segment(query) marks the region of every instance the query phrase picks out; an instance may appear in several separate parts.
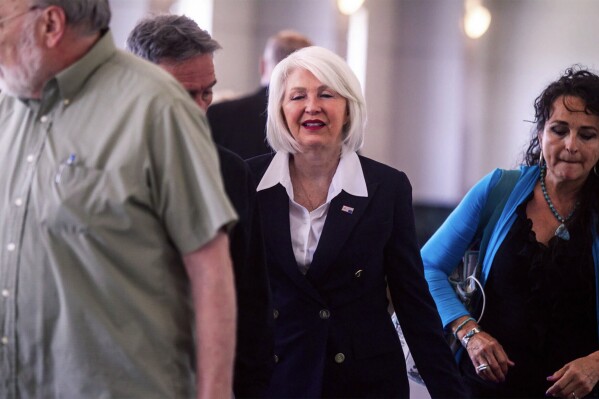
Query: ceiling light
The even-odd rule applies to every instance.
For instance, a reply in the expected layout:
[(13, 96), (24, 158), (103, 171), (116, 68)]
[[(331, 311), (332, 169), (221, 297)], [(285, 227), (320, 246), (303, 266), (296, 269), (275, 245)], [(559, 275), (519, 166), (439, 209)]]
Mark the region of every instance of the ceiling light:
[(485, 34), (489, 27), (491, 22), (491, 14), (489, 10), (485, 7), (479, 4), (474, 6), (467, 8), (466, 13), (464, 19), (464, 29), (467, 36), (473, 39), (479, 38)]
[(337, 5), (340, 12), (346, 15), (351, 15), (355, 13), (356, 11), (360, 9), (364, 2), (364, 0), (337, 0)]

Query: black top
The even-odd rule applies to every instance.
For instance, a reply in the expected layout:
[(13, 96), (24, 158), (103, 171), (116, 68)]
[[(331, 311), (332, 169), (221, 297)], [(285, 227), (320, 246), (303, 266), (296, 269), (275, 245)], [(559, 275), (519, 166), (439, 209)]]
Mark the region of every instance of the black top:
[(239, 217), (238, 222), (229, 233), (231, 256), (234, 272), (237, 302), (237, 335), (233, 390), (236, 398), (255, 398), (260, 397), (268, 385), (272, 372), (272, 362), (274, 339), (273, 335), (272, 306), (265, 256), (264, 242), (255, 189), (256, 185), (248, 165), (237, 155), (221, 147), (217, 146), (224, 186), (227, 194)]
[(552, 237), (547, 246), (538, 242), (532, 228), (532, 221), (526, 216), (526, 206), (532, 195), (518, 207), (516, 219), (494, 258), (485, 288), (486, 298), (486, 309), (480, 324), (483, 329), (498, 340), (515, 366), (509, 368), (506, 381), (500, 384), (488, 383), (478, 377), (467, 354), (462, 357), (460, 366), (475, 397), (545, 397), (545, 392), (553, 384), (545, 379), (574, 359), (588, 355), (599, 348), (598, 341), (594, 267), (592, 253), (592, 235), (582, 216), (568, 228), (571, 236), (569, 242), (557, 237)]
[(268, 96), (266, 87), (262, 87), (254, 93), (248, 96), (237, 99), (214, 104), (208, 108), (207, 113), (214, 141), (218, 144), (237, 154), (244, 159), (248, 159), (260, 155), (273, 152), (266, 141), (267, 106)]

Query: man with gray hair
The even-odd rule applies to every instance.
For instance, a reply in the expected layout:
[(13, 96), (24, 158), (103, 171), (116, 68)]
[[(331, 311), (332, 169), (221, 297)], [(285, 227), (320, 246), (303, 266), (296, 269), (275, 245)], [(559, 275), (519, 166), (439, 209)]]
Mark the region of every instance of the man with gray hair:
[(231, 393), (236, 313), (234, 286), (226, 232), (237, 217), (224, 191), (215, 150), (205, 118), (176, 81), (153, 65), (116, 49), (109, 29), (110, 13), (108, 0), (0, 0), (0, 179), (0, 262), (0, 398), (227, 398)]
[[(234, 373), (234, 393), (237, 398), (249, 397), (253, 398), (260, 397), (268, 385), (272, 369), (274, 351), (273, 320), (262, 233), (256, 200), (256, 186), (247, 165), (239, 156), (217, 145), (225, 189), (239, 216), (239, 222), (230, 233), (230, 249), (233, 262), (238, 306), (237, 340)], [(127, 40), (128, 50), (141, 57), (155, 63), (175, 77), (189, 93), (201, 110), (206, 111), (212, 100), (212, 90), (217, 81), (213, 61), (213, 53), (222, 47), (207, 32), (199, 27), (196, 22), (186, 16), (170, 15), (158, 15), (143, 19), (134, 27)]]
[(210, 36), (208, 32), (202, 29), (192, 20), (184, 16), (172, 15), (158, 15), (141, 20), (130, 33), (127, 40), (127, 50), (153, 63), (157, 64), (176, 78), (188, 92), (199, 107), (205, 111), (212, 101), (213, 91), (216, 81), (213, 60), (213, 55), (216, 50), (221, 49), (220, 44)]
[(279, 62), (298, 49), (312, 45), (311, 41), (302, 34), (292, 30), (282, 30), (270, 37), (267, 41), (259, 64), (261, 84), (260, 89), (250, 95), (236, 99), (215, 104), (209, 108), (207, 114), (215, 142), (236, 153), (245, 159), (272, 152), (266, 142), (265, 137), (266, 122), (267, 118), (266, 108), (268, 96), (268, 86), (272, 71)]

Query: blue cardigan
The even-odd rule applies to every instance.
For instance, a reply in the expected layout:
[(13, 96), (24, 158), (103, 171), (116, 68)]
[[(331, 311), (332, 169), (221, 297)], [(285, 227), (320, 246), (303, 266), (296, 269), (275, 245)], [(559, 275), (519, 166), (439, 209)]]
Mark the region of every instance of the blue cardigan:
[[(425, 276), (445, 328), (453, 321), (458, 318), (469, 314), (456, 295), (448, 281), (448, 277), (459, 263), (464, 253), (475, 235), (480, 215), (490, 191), (497, 183), (501, 174), (500, 170), (496, 169), (481, 180), (468, 192), (464, 198), (443, 224), (424, 246), (421, 251), (425, 272)], [(535, 166), (520, 166), (521, 175), (507, 201), (504, 209), (491, 235), (482, 267), (481, 276), (481, 284), (485, 284), (495, 255), (510, 229), (516, 219), (516, 209), (532, 192), (539, 178), (539, 168)], [(599, 240), (593, 221), (592, 225), (593, 243), (593, 256), (595, 268), (595, 280), (597, 296), (596, 305), (599, 320)]]

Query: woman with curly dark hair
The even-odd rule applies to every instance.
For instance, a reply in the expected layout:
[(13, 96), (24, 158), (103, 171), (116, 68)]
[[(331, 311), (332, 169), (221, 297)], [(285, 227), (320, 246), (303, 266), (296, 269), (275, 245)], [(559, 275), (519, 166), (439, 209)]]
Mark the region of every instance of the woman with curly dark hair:
[[(599, 76), (579, 66), (570, 68), (556, 81), (550, 84), (535, 101), (535, 129), (522, 165), (518, 171), (495, 170), (474, 186), (452, 214), (422, 250), (426, 276), (445, 328), (459, 339), (466, 352), (460, 357), (460, 368), (473, 397), (515, 397), (522, 398), (551, 396), (576, 399), (590, 395), (596, 398), (599, 378), (598, 284), (599, 268), (599, 102)], [(447, 278), (477, 234), (481, 232), (480, 220), (494, 220), (481, 214), (489, 197), (501, 204), (494, 212), (498, 215), (486, 234), (489, 238), (480, 267), (480, 278), (485, 294), (484, 318), (479, 313), (470, 314), (458, 299)], [(493, 188), (510, 173), (515, 178), (499, 202)], [(477, 312), (481, 312), (480, 300)]]

